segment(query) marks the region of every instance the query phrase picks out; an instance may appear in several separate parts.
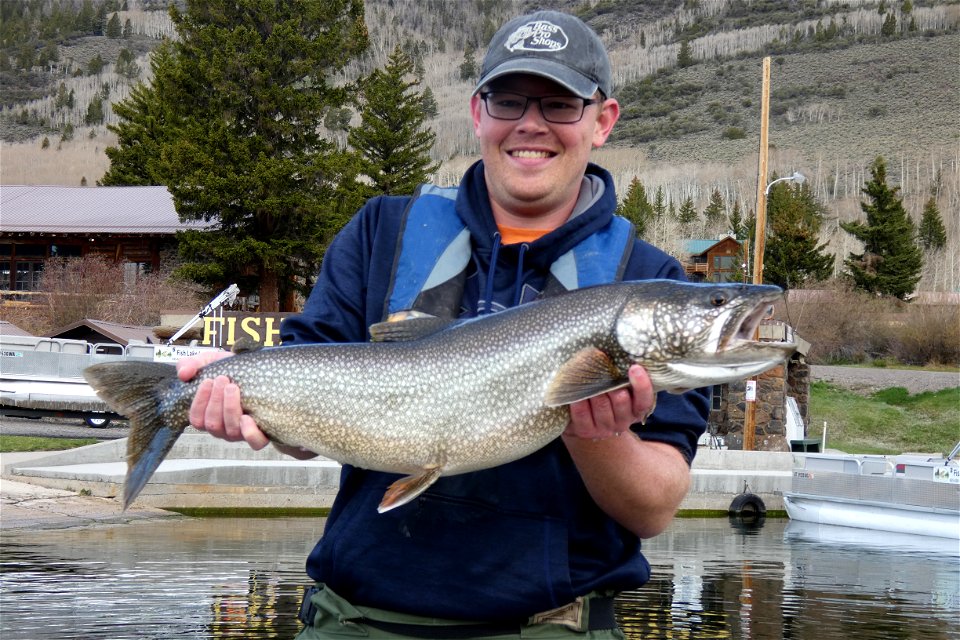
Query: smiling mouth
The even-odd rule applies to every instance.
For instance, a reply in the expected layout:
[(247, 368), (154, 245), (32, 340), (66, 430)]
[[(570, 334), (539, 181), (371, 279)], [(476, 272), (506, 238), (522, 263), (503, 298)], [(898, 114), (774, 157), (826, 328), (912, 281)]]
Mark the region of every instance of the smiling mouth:
[(517, 158), (542, 159), (551, 157), (555, 154), (546, 151), (526, 150), (514, 150), (509, 152), (509, 156)]

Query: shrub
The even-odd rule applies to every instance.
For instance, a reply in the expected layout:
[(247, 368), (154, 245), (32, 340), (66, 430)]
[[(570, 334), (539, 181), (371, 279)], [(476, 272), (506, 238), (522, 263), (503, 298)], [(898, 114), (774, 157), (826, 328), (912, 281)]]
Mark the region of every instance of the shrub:
[(801, 337), (812, 344), (807, 358), (812, 364), (869, 362), (875, 366), (890, 366), (897, 363), (922, 366), (932, 364), (960, 366), (960, 324), (956, 320), (957, 308), (951, 305), (923, 305), (885, 298), (840, 287), (834, 290), (790, 292), (789, 303), (777, 315), (793, 326)]
[(159, 324), (161, 312), (169, 309), (202, 308), (207, 298), (194, 285), (172, 279), (167, 271), (142, 274), (132, 278), (127, 270), (129, 266), (98, 255), (90, 255), (80, 258), (51, 258), (45, 262), (38, 289), (45, 294), (43, 303), (14, 309), (4, 309), (4, 318), (35, 335), (47, 334), (52, 330), (85, 319), (95, 319), (132, 325), (151, 326)]
[(722, 138), (732, 140), (744, 139), (746, 136), (746, 131), (740, 127), (733, 126), (725, 128), (721, 135)]

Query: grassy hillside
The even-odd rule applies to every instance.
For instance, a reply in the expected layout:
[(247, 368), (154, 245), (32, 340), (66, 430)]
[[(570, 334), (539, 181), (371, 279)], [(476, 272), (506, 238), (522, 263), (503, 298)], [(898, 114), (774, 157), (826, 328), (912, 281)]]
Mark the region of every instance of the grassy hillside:
[[(366, 0), (371, 47), (362, 60), (351, 63), (340, 80), (347, 81), (382, 64), (397, 44), (416, 42), (423, 53), (424, 85), (432, 87), (440, 114), (429, 123), (438, 136), (433, 155), (442, 162), (436, 181), (452, 184), (478, 153), (466, 104), (474, 84), (459, 77), (466, 46), (478, 47), (477, 64), (494, 29), (508, 18), (534, 7), (548, 6), (578, 13), (599, 32), (609, 48), (623, 116), (608, 146), (595, 154), (596, 160), (611, 170), (621, 192), (637, 176), (650, 194), (662, 187), (669, 203), (691, 197), (701, 212), (715, 188), (730, 207), (735, 200), (749, 213), (755, 201), (762, 57), (772, 56), (769, 174), (804, 173), (832, 216), (822, 235), (835, 253), (838, 273), (848, 252), (859, 249), (838, 223), (860, 217), (860, 188), (869, 177), (868, 166), (878, 154), (887, 158), (889, 178), (901, 188), (905, 205), (917, 221), (933, 189), (950, 239), (947, 250), (928, 257), (922, 290), (958, 290), (960, 281), (960, 75), (956, 71), (960, 42), (960, 2), (916, 0), (905, 13), (902, 1), (876, 0), (552, 0)], [(135, 80), (148, 78), (147, 51), (173, 30), (164, 12), (146, 10), (162, 2), (150, 4), (131, 2), (120, 18), (132, 22), (132, 38), (120, 41), (97, 36), (64, 39), (58, 63), (27, 72), (0, 71), (0, 87), (9, 103), (0, 112), (0, 135), (3, 141), (2, 183), (94, 184), (109, 166), (102, 149), (115, 142), (105, 126), (116, 119), (107, 107), (104, 124), (85, 126), (85, 114), (91, 99), (106, 92), (108, 104), (126, 96)], [(675, 254), (680, 252), (680, 232), (669, 220), (653, 231), (653, 240)], [(138, 53), (139, 77), (117, 76), (114, 63), (121, 47)], [(56, 108), (56, 94), (61, 83), (77, 95), (73, 108)], [(706, 238), (726, 231), (724, 226), (702, 224), (694, 233)], [(99, 54), (108, 64), (99, 74), (88, 73), (89, 60)], [(690, 66), (677, 67), (681, 46), (689, 48)], [(885, 21), (893, 18), (896, 28), (884, 35)], [(72, 139), (62, 133), (68, 122), (74, 128)]]

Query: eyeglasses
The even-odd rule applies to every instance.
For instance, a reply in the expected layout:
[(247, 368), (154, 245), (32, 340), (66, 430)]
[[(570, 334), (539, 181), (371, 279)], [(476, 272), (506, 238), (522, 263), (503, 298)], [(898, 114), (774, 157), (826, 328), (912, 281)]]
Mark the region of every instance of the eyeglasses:
[(537, 102), (543, 117), (547, 122), (563, 124), (569, 124), (579, 122), (582, 118), (586, 106), (602, 102), (597, 100), (565, 95), (536, 97), (507, 92), (493, 91), (481, 93), (480, 97), (484, 101), (488, 115), (498, 120), (518, 120), (522, 118), (531, 102)]

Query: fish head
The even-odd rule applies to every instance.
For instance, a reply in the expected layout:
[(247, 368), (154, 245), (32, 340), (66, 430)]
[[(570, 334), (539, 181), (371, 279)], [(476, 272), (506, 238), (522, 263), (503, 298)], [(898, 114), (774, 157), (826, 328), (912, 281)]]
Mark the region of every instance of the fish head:
[(756, 336), (760, 322), (771, 314), (773, 303), (782, 296), (782, 289), (773, 285), (703, 284), (669, 281), (652, 281), (630, 293), (616, 321), (615, 335), (621, 347), (632, 361), (642, 365), (647, 369), (655, 388), (678, 392), (685, 390), (740, 380), (770, 369), (786, 359), (796, 350), (793, 342), (757, 341)]

